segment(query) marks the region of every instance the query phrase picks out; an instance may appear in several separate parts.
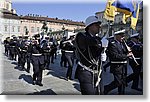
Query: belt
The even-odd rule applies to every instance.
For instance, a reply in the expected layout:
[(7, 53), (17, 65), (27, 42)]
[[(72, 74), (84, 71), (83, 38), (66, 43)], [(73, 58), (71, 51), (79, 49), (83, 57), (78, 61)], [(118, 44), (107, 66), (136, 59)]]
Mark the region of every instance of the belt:
[(140, 58), (134, 58), (137, 59), (142, 59)]
[(26, 52), (28, 51), (26, 50), (20, 50)]
[(68, 52), (73, 53), (73, 51), (66, 51), (65, 49), (65, 52)]
[[(138, 60), (142, 59), (140, 57), (136, 57), (135, 59)], [(128, 57), (131, 59), (133, 59), (132, 57)]]
[(111, 63), (115, 64), (116, 63), (127, 63), (127, 61), (111, 61)]
[(34, 56), (41, 56), (43, 54), (31, 54)]
[(98, 73), (98, 71), (97, 70), (93, 70), (88, 67), (84, 65), (80, 62), (78, 62), (78, 66), (79, 65), (86, 70), (93, 73)]

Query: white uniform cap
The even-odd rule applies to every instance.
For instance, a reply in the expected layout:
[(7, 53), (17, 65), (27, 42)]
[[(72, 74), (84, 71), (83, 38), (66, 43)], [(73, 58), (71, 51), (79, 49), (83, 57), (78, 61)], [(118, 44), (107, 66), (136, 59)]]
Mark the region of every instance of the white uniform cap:
[(95, 23), (100, 23), (101, 25), (101, 20), (100, 22), (96, 16), (89, 16), (85, 21), (85, 23), (86, 27), (87, 27), (92, 24)]
[(136, 33), (132, 35), (129, 37), (132, 38), (139, 36), (139, 33)]
[(125, 29), (122, 30), (118, 31), (117, 31), (113, 34), (115, 35), (124, 34), (125, 33)]
[(44, 34), (44, 38), (49, 38), (49, 36), (45, 35)]

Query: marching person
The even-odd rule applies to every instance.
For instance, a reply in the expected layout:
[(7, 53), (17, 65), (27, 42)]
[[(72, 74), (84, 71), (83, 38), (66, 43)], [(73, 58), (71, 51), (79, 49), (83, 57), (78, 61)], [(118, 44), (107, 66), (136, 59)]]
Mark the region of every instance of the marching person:
[(137, 90), (137, 91), (141, 91), (143, 90), (138, 87), (139, 83), (140, 74), (142, 71), (142, 64), (143, 50), (143, 46), (141, 42), (139, 40), (139, 33), (137, 33), (132, 35), (131, 35), (130, 39), (131, 37), (131, 39), (128, 44), (128, 45), (131, 49), (135, 57), (135, 58), (137, 61), (139, 65), (137, 65), (134, 61), (132, 57), (129, 57), (129, 65), (131, 66), (133, 73), (127, 77), (127, 81), (129, 82), (133, 80), (133, 82), (131, 88)]
[(60, 47), (61, 51), (61, 55), (62, 53), (61, 57), (60, 66), (63, 67), (67, 67), (67, 60), (65, 54), (64, 48), (63, 44), (64, 46), (63, 42), (66, 41), (66, 36), (64, 36), (60, 43), (59, 49)]
[(74, 54), (75, 48), (73, 44), (74, 38), (74, 36), (69, 36), (71, 37), (67, 40), (63, 42), (64, 46), (65, 56), (67, 60), (68, 64), (68, 68), (66, 76), (66, 80), (68, 81), (69, 79), (72, 80), (72, 73), (74, 61)]
[(123, 42), (122, 38), (123, 38), (125, 33), (125, 29), (123, 30), (121, 30), (114, 33), (114, 40), (113, 40), (110, 42), (109, 42), (107, 50), (108, 51), (107, 54), (109, 58), (110, 62), (110, 71), (113, 75), (114, 76), (114, 80), (109, 84), (104, 86), (104, 94), (109, 94), (107, 93), (114, 89), (118, 87), (118, 94), (124, 94), (125, 90), (126, 81), (125, 78), (126, 80), (127, 68), (127, 58), (132, 55), (131, 51), (129, 54), (123, 43), (121, 42)]
[[(99, 86), (100, 85), (96, 86), (96, 83), (98, 79), (99, 68), (101, 60), (101, 54), (103, 50), (102, 45), (102, 43), (100, 37), (97, 37), (96, 34), (98, 34), (100, 32), (101, 24), (101, 20), (100, 22), (96, 16), (89, 16), (86, 20), (85, 22), (86, 26), (85, 31), (87, 32), (83, 33), (78, 33), (76, 36), (75, 41), (76, 53), (78, 61), (77, 70), (76, 68), (75, 76), (79, 81), (82, 95), (94, 95), (99, 94)], [(102, 56), (105, 57), (107, 56)]]
[(9, 45), (9, 49), (10, 59), (12, 60), (16, 60), (16, 44), (17, 46), (16, 36), (13, 36), (13, 39), (10, 39)]
[(50, 47), (49, 36), (44, 36), (45, 38), (42, 42), (41, 47), (43, 50), (44, 60), (45, 64), (44, 62), (44, 67), (45, 69), (49, 69), (50, 61), (50, 54), (51, 48)]
[(32, 57), (31, 60), (32, 58), (33, 70), (33, 85), (36, 85), (34, 84), (41, 86), (43, 86), (42, 81), (42, 74), (44, 67), (44, 56), (41, 54), (43, 53), (42, 49), (40, 45), (40, 36), (38, 35), (36, 36), (34, 37), (36, 37), (34, 41), (33, 39), (32, 50), (31, 49), (32, 53)]
[(27, 43), (28, 39), (27, 41), (28, 37), (29, 36), (24, 36), (23, 41), (21, 43), (20, 47), (21, 51), (20, 49), (21, 53), (21, 57), (20, 61), (21, 59), (21, 64), (22, 70), (25, 70), (25, 66), (27, 53), (28, 45), (27, 47)]
[(30, 73), (30, 69), (31, 65), (30, 67), (31, 59), (31, 54), (32, 50), (32, 46), (31, 42), (32, 44), (31, 37), (29, 41), (28, 39), (27, 46), (27, 54), (26, 58), (27, 66), (27, 72)]
[(6, 56), (10, 55), (9, 54), (9, 43), (10, 37), (7, 37), (4, 41), (5, 53)]
[(19, 38), (17, 41), (16, 47), (16, 51), (18, 56), (18, 67), (21, 67), (21, 57), (22, 59), (21, 52), (21, 46), (23, 39), (23, 37), (21, 36), (17, 37)]

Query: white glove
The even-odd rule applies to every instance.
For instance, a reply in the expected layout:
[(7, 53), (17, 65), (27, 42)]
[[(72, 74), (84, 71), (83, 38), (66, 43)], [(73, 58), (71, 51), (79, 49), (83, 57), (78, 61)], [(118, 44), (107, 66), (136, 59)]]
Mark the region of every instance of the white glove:
[(107, 56), (105, 52), (101, 54), (101, 61), (106, 61)]
[(102, 47), (106, 47), (104, 48), (108, 47), (108, 41), (104, 36), (101, 40), (102, 44)]

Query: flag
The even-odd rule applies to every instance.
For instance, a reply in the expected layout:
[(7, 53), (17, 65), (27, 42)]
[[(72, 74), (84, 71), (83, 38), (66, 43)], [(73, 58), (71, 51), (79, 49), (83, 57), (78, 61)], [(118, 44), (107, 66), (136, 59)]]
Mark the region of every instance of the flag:
[[(123, 13), (123, 23), (125, 24), (128, 18), (131, 18), (131, 28), (135, 29), (138, 19), (139, 11), (139, 0), (108, 0), (108, 1), (104, 14), (104, 18), (106, 18), (108, 20), (114, 21), (115, 15), (116, 12), (120, 12)], [(110, 8), (113, 8), (111, 11)]]
[(114, 21), (116, 9), (113, 5), (112, 7), (112, 3), (116, 0), (108, 0), (105, 11), (104, 12), (104, 18), (111, 21)]

